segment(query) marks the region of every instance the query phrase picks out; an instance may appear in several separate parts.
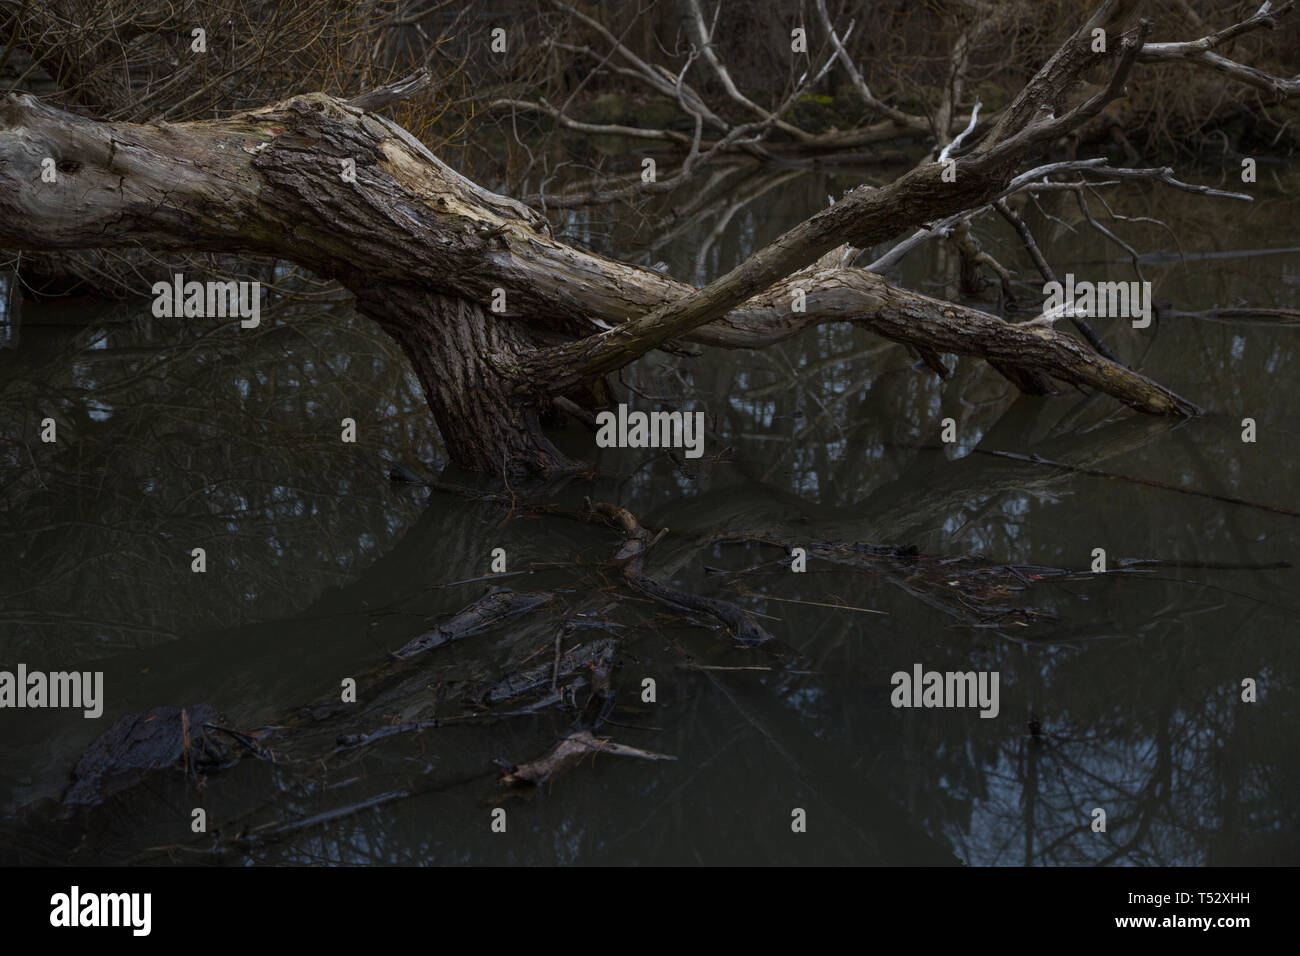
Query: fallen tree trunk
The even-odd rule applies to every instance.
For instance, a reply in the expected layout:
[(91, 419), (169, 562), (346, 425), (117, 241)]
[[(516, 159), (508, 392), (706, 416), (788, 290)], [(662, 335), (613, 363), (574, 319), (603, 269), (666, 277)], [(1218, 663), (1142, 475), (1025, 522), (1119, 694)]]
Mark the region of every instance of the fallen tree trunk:
[[(1117, 31), (1137, 5), (1133, 0), (1107, 0), (1007, 108), (988, 137), (956, 162), (952, 182), (943, 163), (927, 163), (880, 190), (862, 186), (780, 238), (704, 289), (558, 242), (540, 216), (520, 203), (484, 190), (446, 166), (400, 126), (366, 111), (401, 94), (379, 91), (349, 102), (318, 92), (224, 119), (172, 125), (104, 124), (53, 109), (26, 95), (9, 95), (0, 109), (0, 246), (35, 250), (128, 247), (269, 254), (292, 260), (355, 292), (358, 309), (398, 340), (414, 366), (452, 459), (464, 467), (500, 473), (554, 474), (579, 467), (551, 445), (539, 423), (558, 397), (590, 398), (592, 382), (651, 350), (681, 339), (734, 348), (764, 346), (825, 322), (852, 322), (923, 350), (984, 356), (1026, 390), (1042, 391), (1043, 375), (1098, 389), (1145, 413), (1195, 414), (1195, 405), (1050, 328), (1013, 327), (990, 315), (897, 288), (864, 270), (839, 268), (847, 244), (868, 245), (930, 221), (988, 203), (1004, 193), (1026, 153), (1085, 122), (1117, 95), (1150, 27), (1145, 23), (1113, 39), (1107, 55), (1092, 50), (1092, 30)], [(1063, 100), (1087, 68), (1108, 63), (1113, 77), (1103, 90), (1071, 109)], [(41, 180), (50, 159), (58, 172), (55, 183)], [(798, 292), (805, 297), (802, 313), (792, 307)]]

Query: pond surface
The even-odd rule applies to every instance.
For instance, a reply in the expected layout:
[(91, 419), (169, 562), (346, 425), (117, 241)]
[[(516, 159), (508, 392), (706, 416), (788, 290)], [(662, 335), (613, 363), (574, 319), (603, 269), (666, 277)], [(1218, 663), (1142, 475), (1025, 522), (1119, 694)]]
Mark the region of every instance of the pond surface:
[[(0, 347), (0, 668), (103, 670), (104, 717), (44, 709), (0, 711), (0, 863), (375, 863), (792, 863), (1149, 864), (1298, 863), (1297, 679), (1300, 377), (1294, 326), (1165, 316), (1146, 330), (1095, 320), (1121, 358), (1208, 410), (1194, 422), (1154, 420), (1080, 392), (1026, 400), (982, 361), (945, 357), (954, 375), (943, 383), (903, 348), (858, 329), (827, 326), (763, 351), (649, 356), (614, 382), (632, 408), (703, 410), (708, 428), (704, 458), (680, 461), (659, 450), (601, 450), (575, 422), (556, 441), (597, 470), (541, 496), (480, 500), (388, 480), (393, 461), (445, 482), (501, 490), (501, 483), (448, 469), (418, 386), (391, 341), (342, 302), (273, 302), (255, 331), (225, 320), (152, 318), (147, 302), (27, 301), (6, 279)], [(1105, 222), (1138, 250), (1155, 301), (1185, 312), (1241, 306), (1300, 309), (1299, 180), (1279, 181), (1264, 164), (1251, 205), (1137, 184), (1105, 191), (1117, 213), (1164, 222)], [(619, 207), (575, 211), (562, 222), (563, 238), (704, 283), (859, 181), (891, 179), (898, 170), (734, 172), (657, 208), (667, 223)], [(230, 728), (261, 731), (271, 759), (248, 758), (197, 783), (176, 771), (153, 774), (93, 808), (64, 813), (59, 803), (80, 754), (119, 717), (162, 706), (212, 706)], [(481, 689), (616, 639), (616, 706), (599, 735), (677, 759), (653, 761), (599, 754), (520, 797), (498, 792), (496, 758), (517, 765), (545, 754), (574, 721), (570, 706), (533, 706), (552, 685), (494, 707)], [(611, 562), (622, 540), (605, 526), (578, 520), (589, 501), (621, 504), (651, 529), (667, 528), (646, 569), (681, 590), (731, 601), (755, 614), (774, 640), (745, 647), (709, 618), (657, 603), (627, 586)], [(1022, 209), (1058, 272), (1094, 281), (1135, 279), (1128, 254), (1087, 225), (1071, 197), (1054, 194)], [(497, 586), (550, 595), (545, 606), (432, 651), (393, 680), (373, 677), (404, 644)], [(891, 707), (891, 675), (917, 666), (938, 671), (997, 671), (1000, 712)], [(718, 539), (760, 529), (795, 540), (915, 547), (919, 556), (837, 562), (810, 555), (806, 573), (792, 573), (783, 547)], [(921, 292), (957, 296), (958, 262), (935, 242), (909, 256), (893, 277)], [(986, 216), (975, 229), (984, 247), (1028, 281), (1036, 273), (1003, 222)], [(333, 754), (338, 736), (435, 718), (446, 724)], [(557, 692), (583, 704), (582, 665), (551, 668)], [(303, 705), (334, 700), (346, 677), (358, 680), (358, 703), (302, 716)], [(495, 547), (505, 549), (511, 578), (487, 582)], [(1220, 185), (1220, 170), (1179, 170), (1185, 180)], [(209, 834), (191, 833), (192, 808), (207, 810)], [(1024, 303), (1042, 303), (1041, 280), (1020, 287)], [(1097, 547), (1105, 550), (1111, 573), (1089, 574)], [(57, 419), (57, 443), (40, 442), (44, 417)], [(1242, 703), (1242, 679), (1257, 680), (1258, 703)], [(356, 420), (356, 443), (340, 441), (342, 418)], [(996, 310), (996, 284), (970, 303)], [(941, 442), (942, 419), (955, 419), (957, 442)], [(194, 547), (206, 549), (206, 572), (191, 572)], [(495, 807), (507, 809), (506, 833), (491, 830)], [(791, 832), (794, 809), (806, 810), (806, 833)], [(1107, 832), (1092, 832), (1094, 808), (1106, 810)], [(1257, 441), (1242, 442), (1243, 418), (1255, 419)]]

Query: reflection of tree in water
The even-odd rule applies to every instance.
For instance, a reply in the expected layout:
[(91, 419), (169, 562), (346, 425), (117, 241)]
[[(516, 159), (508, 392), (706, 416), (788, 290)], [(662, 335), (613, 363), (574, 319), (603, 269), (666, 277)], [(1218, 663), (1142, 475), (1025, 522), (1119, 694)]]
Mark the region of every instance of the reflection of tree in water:
[[(1154, 673), (1144, 647), (1155, 641), (1189, 640), (1189, 631), (1174, 617), (1155, 623), (1141, 640), (1125, 643), (1106, 665), (1119, 673), (1151, 675), (1138, 684), (1127, 681), (1109, 693), (1092, 669), (1078, 666), (1080, 655), (1032, 676), (1033, 696), (1044, 703), (1021, 738), (1006, 741), (984, 765), (978, 782), (954, 781), (949, 794), (958, 801), (979, 794), (971, 818), (953, 822), (958, 852), (977, 863), (1144, 865), (1283, 863), (1295, 857), (1294, 805), (1285, 794), (1295, 790), (1294, 749), (1277, 716), (1294, 710), (1289, 688), (1273, 685), (1275, 707), (1263, 712), (1240, 703), (1240, 687), (1223, 676), (1236, 672), (1231, 655), (1183, 658), (1175, 673)], [(1078, 709), (1054, 713), (1047, 701), (1062, 696), (1062, 688), (1079, 701)], [(958, 776), (965, 765), (960, 741), (943, 767)], [(1107, 833), (1091, 833), (1092, 811), (1098, 806), (1107, 812)], [(1199, 701), (1188, 690), (1204, 688)], [(1075, 688), (1074, 679), (1090, 683)]]
[[(197, 660), (169, 692), (215, 703), (246, 730), (364, 670), (473, 598), (482, 583), (429, 592), (424, 587), (483, 576), (491, 546), (506, 546), (512, 570), (536, 565), (534, 575), (504, 583), (559, 595), (543, 609), (447, 647), (358, 709), (267, 740), (282, 762), (247, 760), (208, 781), (202, 799), (228, 842), (245, 826), (299, 821), (399, 791), (411, 795), (247, 851), (269, 860), (677, 860), (693, 844), (703, 859), (771, 859), (776, 850), (753, 834), (786, 830), (790, 806), (813, 806), (818, 822), (790, 859), (910, 861), (942, 857), (946, 845), (969, 862), (1195, 863), (1294, 859), (1288, 792), (1296, 786), (1281, 718), (1294, 713), (1294, 662), (1275, 641), (1266, 659), (1254, 638), (1291, 630), (1295, 611), (1274, 574), (1203, 567), (1210, 559), (1250, 566), (1290, 556), (1247, 545), (1278, 520), (1253, 510), (1081, 478), (1056, 469), (978, 455), (974, 449), (1028, 451), (1065, 464), (1160, 477), (1253, 500), (1286, 503), (1295, 477), (1283, 459), (1274, 468), (1233, 471), (1235, 431), (1209, 424), (1192, 437), (1159, 421), (1121, 420), (1087, 399), (1025, 408), (994, 375), (965, 362), (942, 389), (900, 349), (830, 328), (739, 360), (714, 350), (677, 372), (652, 359), (627, 372), (633, 403), (704, 407), (712, 434), (698, 463), (653, 453), (601, 452), (598, 477), (535, 500), (522, 487), (503, 500), (469, 501), (386, 486), (381, 458), (429, 463), (438, 453), (422, 444), (427, 413), (391, 344), (340, 315), (284, 305), (256, 331), (152, 319), (137, 305), (55, 334), (26, 316), (22, 350), (4, 352), (4, 520), (5, 656), (85, 665), (92, 655), (146, 664), (128, 650), (173, 639)], [(483, 837), (497, 755), (516, 763), (542, 754), (569, 725), (583, 693), (512, 718), (552, 690), (475, 708), (477, 691), (549, 658), (559, 630), (564, 651), (614, 635), (624, 664), (610, 737), (678, 756), (675, 766), (589, 761), (532, 802), (508, 802), (516, 842), (499, 850)], [(1063, 575), (1017, 589), (1007, 573), (981, 594), (994, 610), (1034, 608), (1043, 618), (998, 617), (916, 574), (905, 556), (814, 551), (809, 575), (789, 575), (781, 550), (798, 542), (921, 545), (922, 555), (995, 555), (955, 566), (973, 575), (1002, 561), (1066, 570), (1086, 567), (1089, 535), (1062, 533), (1084, 504), (1097, 542), (1123, 541), (1115, 556), (1169, 559), (1174, 566), (1132, 569), (1105, 579)], [(621, 502), (650, 527), (672, 529), (651, 553), (649, 570), (666, 583), (741, 606), (775, 636), (777, 646), (737, 647), (714, 619), (654, 602), (627, 587), (609, 563), (619, 539), (546, 510), (583, 511), (583, 497)], [(145, 846), (171, 844), (195, 799), (183, 779), (163, 778), (95, 811), (93, 854), (134, 859)], [(999, 669), (1003, 715), (987, 722), (968, 712), (890, 710), (888, 676), (918, 660), (934, 670)], [(331, 756), (338, 737), (433, 716), (448, 724)], [(1221, 388), (1236, 407), (1264, 406), (1268, 385), (1227, 364)], [(88, 730), (62, 734), (45, 791), (57, 790)], [(1200, 326), (1168, 349), (1211, 347), (1240, 330)], [(1238, 703), (1240, 676), (1260, 676), (1265, 704), (1257, 711)], [(638, 676), (653, 673), (667, 690), (654, 708), (638, 703)], [(224, 650), (234, 662), (213, 682), (199, 643)], [(935, 449), (938, 420), (958, 419), (960, 448)], [(32, 445), (47, 409), (59, 421), (59, 445)], [(360, 444), (339, 443), (339, 418), (357, 418)], [(208, 547), (208, 575), (190, 574), (191, 547)], [(1088, 831), (1094, 806), (1107, 809), (1109, 833)], [(573, 429), (563, 439), (590, 458), (590, 440)], [(1286, 339), (1254, 343), (1286, 362)], [(560, 689), (585, 676), (579, 665), (560, 674)], [(67, 846), (86, 835), (73, 819)]]
[[(260, 328), (249, 330), (202, 320), (160, 320), (149, 315), (147, 303), (109, 307), (90, 325), (63, 326), (58, 308), (27, 316), (23, 349), (4, 354), (5, 466), (5, 614), (13, 625), (6, 648), (33, 641), (53, 657), (145, 643), (257, 617), (259, 606), (303, 607), (322, 587), (347, 580), (363, 562), (391, 541), (402, 520), (369, 482), (379, 450), (427, 456), (420, 399), (410, 391), (403, 366), (380, 333), (303, 305), (269, 309)], [(359, 443), (341, 444), (340, 420), (347, 415), (358, 420)], [(57, 444), (33, 444), (47, 415), (57, 421)], [(197, 546), (207, 550), (207, 574), (192, 574), (190, 552)], [(72, 606), (96, 609), (92, 615), (63, 611)]]

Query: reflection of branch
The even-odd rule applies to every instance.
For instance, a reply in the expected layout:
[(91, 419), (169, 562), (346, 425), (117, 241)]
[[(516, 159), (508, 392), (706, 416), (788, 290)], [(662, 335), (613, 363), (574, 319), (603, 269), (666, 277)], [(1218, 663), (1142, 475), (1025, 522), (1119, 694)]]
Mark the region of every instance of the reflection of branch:
[[(709, 253), (717, 241), (723, 234), (737, 212), (756, 199), (804, 174), (802, 170), (790, 170), (774, 177), (769, 177), (747, 195), (739, 195), (733, 191), (723, 194), (718, 205), (725, 205), (725, 210), (718, 217), (713, 227), (699, 244), (695, 259), (695, 270), (698, 277), (706, 274), (705, 264)], [(706, 207), (706, 213), (715, 211), (716, 206)]]
[[(1036, 455), (1025, 455), (1003, 451), (976, 448), (972, 452), (1000, 457), (1010, 460), (1044, 466), (1090, 477), (1123, 481), (1227, 503), (1300, 518), (1300, 512), (1282, 506), (1250, 501), (1242, 498), (1203, 491), (1181, 485), (1144, 478), (1130, 476), (1067, 464), (1055, 461)], [(1268, 567), (1290, 566), (1273, 564)]]
[(1300, 326), (1300, 310), (1290, 309), (1246, 308), (1223, 308), (1210, 310), (1194, 311), (1162, 310), (1162, 318), (1191, 318), (1222, 322), (1235, 322), (1271, 324), (1282, 326)]

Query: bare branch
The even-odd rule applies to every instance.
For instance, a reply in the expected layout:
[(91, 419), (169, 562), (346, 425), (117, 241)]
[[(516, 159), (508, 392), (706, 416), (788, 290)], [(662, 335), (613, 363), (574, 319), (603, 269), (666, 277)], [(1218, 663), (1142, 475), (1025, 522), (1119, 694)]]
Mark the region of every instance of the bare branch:
[(409, 98), (429, 88), (432, 84), (432, 77), (428, 70), (423, 67), (402, 80), (376, 88), (347, 101), (349, 106), (368, 111), (375, 111)]
[(982, 104), (977, 100), (973, 108), (968, 126), (957, 136), (942, 149), (936, 161), (942, 163), (947, 161), (951, 152), (959, 148), (966, 137), (975, 129), (978, 119), (978, 115)]
[[(680, 91), (671, 83), (671, 74), (666, 76), (648, 64), (629, 49), (598, 21), (562, 0), (551, 0), (552, 4), (566, 11), (574, 17), (597, 31), (633, 68), (632, 74), (637, 76), (666, 96), (676, 99)], [(707, 107), (697, 92), (685, 86), (680, 92), (692, 104), (692, 110), (700, 113), (709, 125), (725, 133), (731, 126)]]
[[(773, 114), (748, 98), (738, 89), (725, 65), (714, 48), (710, 31), (706, 29), (699, 0), (682, 0), (686, 20), (694, 33), (696, 43), (730, 98), (763, 120), (769, 121), (774, 127), (802, 140), (810, 139), (811, 135), (802, 129), (779, 118), (779, 113)], [(718, 9), (720, 13), (722, 0), (718, 0)]]
[(825, 6), (825, 0), (816, 0), (816, 8), (823, 27), (827, 31), (836, 54), (849, 76), (856, 91), (871, 110), (892, 120), (901, 125), (919, 130), (928, 129), (928, 124), (924, 117), (908, 114), (877, 99), (871, 91), (851, 58), (834, 28)]
[(543, 97), (537, 102), (505, 98), (494, 100), (487, 104), (489, 108), (509, 108), (541, 113), (551, 117), (564, 128), (594, 135), (613, 135), (634, 138), (670, 141), (682, 145), (689, 145), (693, 138), (675, 130), (632, 127), (615, 124), (594, 124), (576, 120), (568, 116), (552, 105)]

